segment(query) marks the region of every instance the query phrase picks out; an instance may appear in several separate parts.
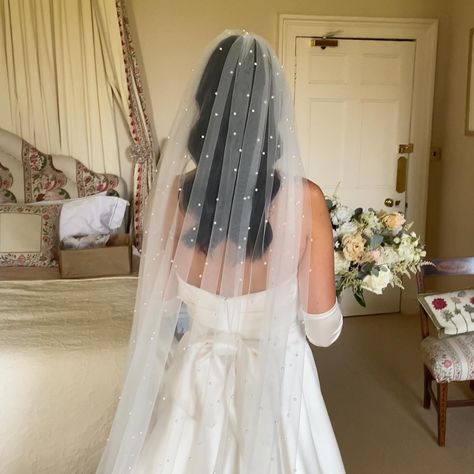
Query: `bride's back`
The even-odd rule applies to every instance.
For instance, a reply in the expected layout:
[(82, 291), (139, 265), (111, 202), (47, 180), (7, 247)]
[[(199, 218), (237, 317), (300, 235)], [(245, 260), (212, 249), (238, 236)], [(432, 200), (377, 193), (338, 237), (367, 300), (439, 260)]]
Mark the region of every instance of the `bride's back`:
[[(266, 252), (255, 260), (248, 256), (240, 261), (230, 258), (238, 253), (238, 246), (229, 239), (224, 239), (211, 251), (205, 252), (196, 247), (181, 246), (175, 257), (178, 269), (181, 261), (192, 262), (187, 267), (187, 274), (182, 274), (177, 270), (178, 277), (189, 284), (202, 289), (208, 292), (227, 297), (261, 292), (267, 289), (269, 281), (268, 269), (269, 270), (268, 260), (276, 247), (270, 245)], [(302, 259), (310, 235), (312, 224), (311, 219), (305, 219), (304, 215), (311, 216), (311, 191), (309, 181), (304, 180), (303, 191), (303, 212), (294, 214), (294, 221), (286, 224), (289, 232), (299, 232), (299, 248), (295, 248), (296, 257), (298, 262)], [(278, 192), (272, 202), (272, 208), (268, 215), (268, 222), (272, 228), (281, 225), (273, 217), (279, 214), (278, 210), (286, 196)], [(273, 282), (275, 286), (289, 279), (292, 275), (283, 271), (279, 280)], [(206, 273), (212, 274), (214, 278), (202, 278)], [(234, 276), (238, 272), (242, 277), (236, 280)], [(181, 226), (185, 215), (180, 214)], [(180, 234), (186, 234), (186, 230), (182, 229)], [(228, 278), (230, 272), (232, 277)]]

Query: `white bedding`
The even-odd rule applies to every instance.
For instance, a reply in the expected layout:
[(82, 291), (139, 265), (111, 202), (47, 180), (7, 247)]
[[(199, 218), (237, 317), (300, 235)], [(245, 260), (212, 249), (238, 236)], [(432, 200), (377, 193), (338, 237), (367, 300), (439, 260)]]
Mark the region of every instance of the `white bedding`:
[(34, 474), (38, 473), (59, 474), (86, 474), (94, 472), (108, 432), (118, 396), (126, 355), (137, 281), (136, 277), (119, 277), (93, 280), (0, 281), (0, 474)]

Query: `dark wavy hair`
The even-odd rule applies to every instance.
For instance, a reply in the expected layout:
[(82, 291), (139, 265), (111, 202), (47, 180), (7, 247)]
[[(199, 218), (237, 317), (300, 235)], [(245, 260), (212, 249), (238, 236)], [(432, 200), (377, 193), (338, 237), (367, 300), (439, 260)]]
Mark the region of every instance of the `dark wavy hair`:
[[(226, 238), (237, 243), (239, 233), (238, 228), (234, 231), (230, 228), (225, 232), (214, 233), (211, 246), (211, 238), (219, 191), (222, 175), (224, 151), (228, 129), (232, 94), (229, 95), (226, 102), (209, 176), (209, 180), (206, 184), (205, 196), (201, 207), (195, 209), (189, 208), (190, 198), (194, 184), (196, 169), (187, 174), (181, 184), (180, 204), (182, 209), (195, 214), (200, 213), (200, 223), (197, 231), (188, 231), (184, 233), (183, 240), (191, 245), (196, 245), (198, 249), (207, 255), (212, 248)], [(279, 147), (269, 153), (268, 145), (269, 126), (268, 122), (271, 118), (267, 115), (267, 120), (257, 179), (255, 187), (260, 192), (254, 192), (251, 201), (252, 207), (246, 245), (246, 256), (255, 260), (261, 257), (267, 250), (273, 238), (273, 232), (270, 224), (265, 218), (270, 202), (266, 202), (266, 194), (265, 189), (269, 172), (273, 175), (270, 203), (274, 198), (280, 189), (281, 181), (279, 173), (273, 168), (273, 164), (279, 159)], [(198, 165), (203, 147), (202, 135), (207, 131), (215, 98), (214, 92), (218, 87), (228, 52), (239, 36), (230, 36), (221, 41), (212, 53), (201, 78), (195, 97), (199, 110), (199, 115), (190, 133), (188, 140), (188, 149), (194, 162)], [(229, 189), (228, 197), (232, 200), (233, 190)], [(257, 50), (256, 45), (253, 49), (255, 55)], [(235, 87), (232, 81), (231, 90)], [(268, 167), (269, 161), (272, 166)]]

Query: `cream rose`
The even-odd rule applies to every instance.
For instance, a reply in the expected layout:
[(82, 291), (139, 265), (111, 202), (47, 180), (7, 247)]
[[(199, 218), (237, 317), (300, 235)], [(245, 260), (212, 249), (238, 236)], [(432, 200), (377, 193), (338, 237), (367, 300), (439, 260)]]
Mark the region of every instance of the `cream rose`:
[(403, 225), (407, 221), (401, 213), (396, 212), (394, 213), (384, 214), (381, 219), (382, 223), (390, 230), (395, 234), (400, 231)]
[(362, 234), (347, 235), (347, 234), (342, 237), (343, 253), (345, 258), (352, 261), (359, 262), (363, 261), (365, 252), (365, 241), (361, 235)]
[(377, 276), (370, 274), (365, 277), (362, 281), (361, 287), (366, 290), (370, 291), (377, 294), (382, 294), (382, 291), (385, 289), (392, 279), (392, 274), (388, 267), (384, 266), (382, 267), (384, 270), (380, 270)]

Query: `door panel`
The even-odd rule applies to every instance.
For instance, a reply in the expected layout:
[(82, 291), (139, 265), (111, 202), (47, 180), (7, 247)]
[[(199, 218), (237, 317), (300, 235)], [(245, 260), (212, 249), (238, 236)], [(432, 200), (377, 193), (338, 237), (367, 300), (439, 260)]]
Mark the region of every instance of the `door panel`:
[[(405, 193), (397, 193), (395, 189), (398, 153), (398, 145), (409, 143), (415, 45), (413, 41), (399, 41), (342, 39), (337, 47), (312, 47), (310, 38), (296, 38), (295, 105), (297, 126), (303, 161), (308, 177), (319, 185), (327, 195), (336, 193), (342, 203), (355, 207), (405, 211)], [(399, 290), (390, 290), (385, 296), (370, 298), (367, 310), (361, 310), (350, 295), (343, 296), (344, 314), (364, 314), (399, 311), (400, 295)], [(398, 204), (390, 208), (385, 207), (384, 200), (389, 197)]]
[[(315, 150), (319, 157), (330, 157), (331, 163), (330, 167), (325, 159), (306, 160), (306, 168), (309, 177), (318, 176), (318, 185), (326, 187), (335, 187), (339, 180), (339, 176), (343, 173), (343, 169), (345, 161), (345, 141), (344, 133), (346, 128), (345, 125), (347, 118), (347, 105), (344, 101), (330, 100), (311, 99), (309, 106), (309, 150)], [(307, 156), (304, 152), (302, 156)]]

